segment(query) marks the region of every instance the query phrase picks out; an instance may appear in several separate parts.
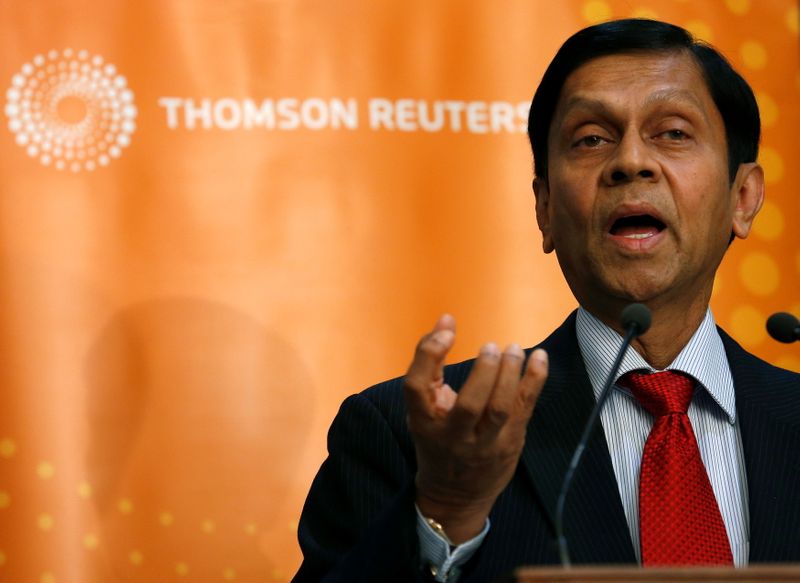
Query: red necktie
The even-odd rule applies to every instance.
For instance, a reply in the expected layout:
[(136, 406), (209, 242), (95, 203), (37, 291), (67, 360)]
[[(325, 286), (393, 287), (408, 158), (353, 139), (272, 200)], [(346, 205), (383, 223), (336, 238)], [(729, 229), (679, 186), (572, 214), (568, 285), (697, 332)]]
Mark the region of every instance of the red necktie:
[(733, 561), (724, 523), (709, 480), (687, 412), (695, 387), (695, 380), (681, 373), (668, 371), (651, 374), (629, 373), (620, 378), (619, 384), (630, 389), (641, 404), (656, 419), (645, 445), (641, 465), (639, 492), (640, 529), (642, 560), (644, 566), (719, 565), (732, 565)]

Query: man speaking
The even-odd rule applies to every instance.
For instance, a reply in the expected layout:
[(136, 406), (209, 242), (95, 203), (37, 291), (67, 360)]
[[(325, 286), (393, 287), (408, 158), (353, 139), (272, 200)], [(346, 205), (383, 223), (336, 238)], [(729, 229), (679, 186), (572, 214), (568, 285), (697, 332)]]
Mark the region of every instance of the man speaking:
[(557, 564), (556, 503), (570, 459), (623, 341), (620, 314), (632, 301), (646, 305), (653, 323), (625, 355), (600, 418), (602, 428), (593, 433), (564, 505), (563, 528), (574, 564), (638, 563), (644, 566), (729, 565), (800, 560), (800, 375), (773, 367), (746, 352), (717, 326), (708, 307), (716, 270), (733, 238), (746, 239), (764, 196), (764, 173), (756, 162), (760, 132), (758, 109), (751, 88), (712, 47), (696, 42), (684, 29), (663, 22), (636, 19), (609, 22), (581, 30), (565, 42), (547, 69), (534, 97), (528, 126), (535, 162), (536, 217), (546, 253), (554, 252), (580, 308), (534, 350), (485, 344), (474, 360), (445, 367), (445, 357), (456, 340), (454, 318), (445, 314), (420, 341), (406, 375), (346, 399), (329, 432), (329, 454), (313, 483), (298, 528), (305, 559), (294, 581), (488, 581), (523, 564)]

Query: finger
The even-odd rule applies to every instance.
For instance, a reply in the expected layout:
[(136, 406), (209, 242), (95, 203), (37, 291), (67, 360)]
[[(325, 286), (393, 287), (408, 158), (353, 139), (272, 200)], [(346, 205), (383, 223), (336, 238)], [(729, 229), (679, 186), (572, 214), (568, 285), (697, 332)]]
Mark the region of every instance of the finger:
[(435, 389), (435, 408), (442, 413), (445, 414), (451, 410), (455, 403), (457, 398), (457, 393), (447, 384), (443, 384)]
[(529, 358), (523, 375), (519, 383), (517, 394), (518, 401), (520, 408), (521, 417), (526, 423), (532, 414), (536, 403), (547, 378), (549, 371), (549, 360), (547, 352), (540, 347), (532, 352)]
[(496, 381), (479, 426), (480, 431), (490, 437), (502, 428), (517, 407), (517, 395), (522, 366), (524, 361), (524, 353), (518, 344), (511, 344), (504, 350)]
[(455, 336), (454, 331), (455, 322), (452, 316), (446, 315), (440, 318), (432, 332), (422, 337), (417, 345), (414, 357), (405, 376), (404, 387), (406, 398), (410, 413), (421, 411), (430, 414), (436, 401), (435, 389), (442, 383), (442, 372), (446, 356), (453, 344)]
[(455, 332), (456, 328), (455, 318), (449, 313), (443, 313), (437, 321), (433, 329), (433, 332), (444, 329), (448, 329)]
[(469, 375), (465, 383), (459, 391), (457, 399), (450, 412), (449, 421), (454, 430), (462, 432), (474, 429), (481, 417), (492, 392), (501, 362), (501, 354), (496, 344), (488, 343), (482, 347)]

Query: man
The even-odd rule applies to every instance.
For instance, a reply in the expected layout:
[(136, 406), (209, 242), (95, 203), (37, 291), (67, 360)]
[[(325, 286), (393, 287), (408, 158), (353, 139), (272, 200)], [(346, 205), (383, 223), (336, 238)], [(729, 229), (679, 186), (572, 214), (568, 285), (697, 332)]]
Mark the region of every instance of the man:
[[(708, 306), (716, 270), (732, 238), (746, 238), (763, 200), (763, 172), (756, 162), (760, 129), (757, 105), (748, 85), (715, 50), (694, 41), (684, 29), (656, 21), (624, 20), (593, 26), (574, 35), (562, 47), (547, 70), (533, 100), (529, 130), (535, 161), (536, 214), (545, 253), (555, 251), (567, 282), (582, 307), (527, 357), (518, 346), (485, 345), (474, 360), (444, 368), (444, 360), (455, 339), (454, 319), (446, 314), (420, 342), (407, 374), (347, 399), (329, 433), (329, 456), (313, 483), (298, 530), (305, 558), (295, 581), (488, 581), (521, 565), (558, 563), (553, 524), (557, 497), (568, 462), (620, 344), (619, 313), (630, 302), (641, 302), (651, 309), (653, 325), (626, 355), (613, 390), (566, 501), (565, 528), (573, 563), (736, 564), (800, 560), (800, 375), (772, 367), (747, 353), (715, 325)], [(667, 378), (642, 374), (664, 371), (688, 381), (688, 418), (705, 497), (702, 524), (714, 520), (720, 555), (691, 554), (713, 535), (688, 531), (688, 555), (671, 556), (657, 538), (685, 526), (651, 528), (651, 492), (637, 491), (656, 422), (632, 378)]]

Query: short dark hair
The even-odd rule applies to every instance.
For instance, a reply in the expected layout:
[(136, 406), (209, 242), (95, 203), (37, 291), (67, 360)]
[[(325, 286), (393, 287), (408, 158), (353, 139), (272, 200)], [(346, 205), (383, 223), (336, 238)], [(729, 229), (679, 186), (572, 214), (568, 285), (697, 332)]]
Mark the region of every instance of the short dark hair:
[(751, 87), (733, 68), (726, 58), (710, 45), (697, 40), (685, 29), (668, 23), (646, 19), (621, 19), (588, 27), (572, 35), (561, 47), (546, 70), (533, 99), (528, 120), (528, 132), (534, 156), (534, 168), (536, 176), (548, 180), (548, 134), (562, 88), (569, 75), (582, 65), (597, 57), (623, 53), (648, 52), (675, 52), (686, 51), (691, 54), (701, 69), (712, 98), (721, 115), (725, 127), (730, 180), (734, 179), (741, 163), (756, 161), (760, 137), (760, 119), (758, 107)]

